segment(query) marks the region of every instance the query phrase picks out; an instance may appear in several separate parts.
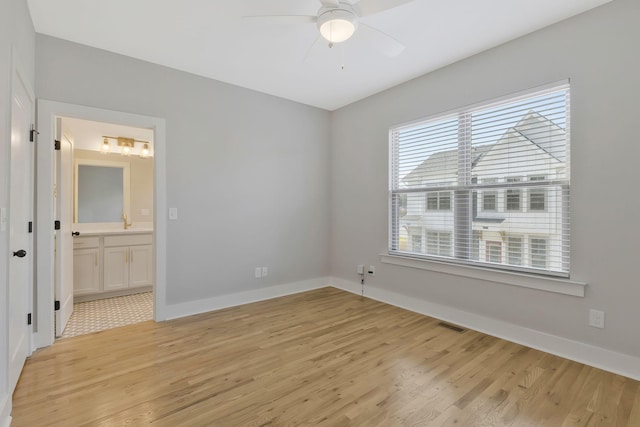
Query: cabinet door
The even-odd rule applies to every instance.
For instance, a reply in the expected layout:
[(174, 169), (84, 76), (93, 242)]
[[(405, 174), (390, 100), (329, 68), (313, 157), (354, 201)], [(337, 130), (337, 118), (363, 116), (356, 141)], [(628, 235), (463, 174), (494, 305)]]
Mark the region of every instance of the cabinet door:
[(91, 248), (87, 249), (75, 249), (73, 257), (73, 269), (74, 295), (100, 292), (99, 269), (99, 248)]
[(129, 266), (130, 270), (129, 281), (129, 286), (132, 287), (147, 286), (152, 284), (152, 245), (142, 245), (138, 246), (134, 246), (130, 247), (130, 262)]
[(128, 288), (129, 276), (129, 247), (106, 247), (103, 252), (104, 260), (104, 274), (103, 279), (104, 291), (110, 291), (124, 289)]

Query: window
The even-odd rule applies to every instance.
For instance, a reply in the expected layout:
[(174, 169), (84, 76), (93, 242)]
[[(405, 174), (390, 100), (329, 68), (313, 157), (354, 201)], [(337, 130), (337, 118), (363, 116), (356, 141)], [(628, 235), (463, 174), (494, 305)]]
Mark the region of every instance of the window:
[(486, 261), (492, 263), (502, 263), (502, 242), (488, 241), (486, 244)]
[(483, 191), (483, 211), (496, 211), (497, 201), (497, 194), (494, 192), (489, 192), (485, 191), (484, 193)]
[(522, 265), (522, 237), (510, 236), (507, 238), (508, 250), (508, 264), (516, 266)]
[[(515, 96), (509, 99), (486, 103), (390, 129), (390, 226), (389, 253), (428, 257), (437, 256), (442, 260), (457, 263), (483, 264), (492, 267), (569, 277), (570, 242), (569, 85), (565, 84)], [(410, 251), (400, 245), (401, 231), (417, 225), (427, 230), (420, 248), (413, 244)], [(403, 200), (421, 197), (422, 212), (412, 210), (409, 202), (403, 211)], [(547, 235), (539, 238), (541, 230)]]
[(535, 268), (543, 269), (547, 269), (547, 240), (543, 238), (530, 238), (530, 250), (531, 266)]
[(427, 231), (427, 254), (441, 256), (451, 256), (451, 233), (447, 232)]
[(423, 253), (422, 246), (422, 236), (419, 234), (415, 234), (411, 236), (412, 244), (412, 248), (413, 252), (419, 253)]
[[(521, 189), (506, 189), (506, 211), (521, 211)], [(519, 182), (522, 180), (518, 177), (508, 177), (506, 180), (507, 183), (512, 183)]]
[[(546, 192), (545, 188), (540, 188), (534, 187), (529, 190), (529, 211), (545, 211), (546, 199)], [(533, 176), (529, 177), (529, 182), (543, 181), (547, 178), (544, 176)]]
[(426, 194), (426, 202), (427, 210), (451, 210), (451, 192), (431, 192)]
[[(497, 211), (497, 191), (484, 190), (482, 193), (482, 211)], [(485, 184), (493, 184), (497, 182), (497, 179), (493, 178), (486, 178), (481, 181)]]

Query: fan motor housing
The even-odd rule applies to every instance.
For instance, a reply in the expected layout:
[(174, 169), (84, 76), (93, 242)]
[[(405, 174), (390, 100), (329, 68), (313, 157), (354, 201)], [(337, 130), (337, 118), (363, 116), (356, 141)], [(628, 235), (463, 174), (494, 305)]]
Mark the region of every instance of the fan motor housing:
[(317, 22), (318, 29), (323, 37), (327, 40), (333, 43), (343, 42), (351, 37), (357, 28), (358, 24), (358, 16), (352, 8), (346, 5), (341, 5), (337, 8), (321, 8), (318, 15)]

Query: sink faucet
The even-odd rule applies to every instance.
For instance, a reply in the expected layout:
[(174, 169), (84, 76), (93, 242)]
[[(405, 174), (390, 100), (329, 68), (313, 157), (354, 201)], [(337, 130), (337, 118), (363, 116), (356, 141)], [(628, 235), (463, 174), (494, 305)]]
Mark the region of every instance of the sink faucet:
[(131, 228), (132, 224), (127, 222), (127, 215), (124, 213), (123, 213), (121, 218), (123, 221), (124, 225), (124, 229), (127, 230), (130, 226)]

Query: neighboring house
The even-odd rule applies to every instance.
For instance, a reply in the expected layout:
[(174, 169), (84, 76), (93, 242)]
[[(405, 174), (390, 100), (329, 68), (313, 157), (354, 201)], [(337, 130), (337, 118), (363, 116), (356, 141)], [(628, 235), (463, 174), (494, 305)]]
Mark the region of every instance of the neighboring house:
[[(495, 188), (471, 189), (471, 197), (461, 198), (449, 189), (442, 191), (408, 193), (400, 221), (400, 250), (433, 256), (454, 256), (455, 240), (453, 207), (456, 200), (463, 203), (470, 199), (472, 220), (472, 242), (468, 242), (470, 259), (508, 265), (555, 270), (562, 270), (562, 253), (551, 248), (562, 248), (562, 239), (567, 237), (563, 229), (564, 204), (568, 202), (560, 185), (543, 188), (534, 186), (536, 181), (548, 182), (565, 178), (569, 173), (566, 166), (567, 153), (564, 145), (553, 143), (564, 139), (565, 130), (534, 111), (529, 111), (516, 125), (507, 130), (497, 142), (471, 147), (471, 185), (495, 185)], [(456, 185), (458, 166), (457, 149), (435, 152), (402, 179), (403, 188), (422, 187), (444, 187)]]

